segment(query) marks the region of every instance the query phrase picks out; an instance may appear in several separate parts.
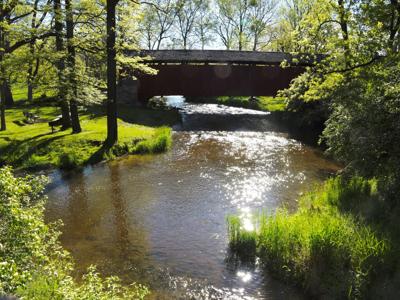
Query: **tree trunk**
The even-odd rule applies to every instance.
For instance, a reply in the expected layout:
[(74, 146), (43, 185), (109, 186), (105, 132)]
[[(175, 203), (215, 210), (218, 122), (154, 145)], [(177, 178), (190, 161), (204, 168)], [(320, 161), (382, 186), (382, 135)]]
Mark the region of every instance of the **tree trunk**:
[[(4, 74), (5, 72), (4, 67), (2, 64), (3, 59), (4, 55), (4, 17), (3, 13), (4, 5), (4, 1), (0, 0), (0, 82), (4, 80), (5, 78)], [(4, 85), (0, 84), (0, 131), (5, 131), (6, 129), (5, 109), (4, 92), (3, 86)]]
[[(64, 80), (63, 76), (65, 71), (65, 66), (64, 59), (60, 58), (57, 63), (58, 75), (59, 82), (58, 85), (58, 98), (60, 102), (61, 111), (62, 115), (62, 130), (66, 130), (67, 128), (71, 127), (71, 123), (69, 106), (64, 94)], [(61, 53), (64, 49), (62, 36), (63, 32), (63, 28), (61, 10), (61, 0), (54, 0), (54, 7), (55, 21), (54, 25), (56, 34), (56, 51)]]
[(69, 79), (70, 87), (71, 91), (72, 92), (68, 93), (70, 97), (69, 102), (70, 106), (71, 120), (72, 129), (73, 133), (78, 133), (82, 131), (80, 124), (76, 99), (77, 97), (77, 86), (75, 70), (76, 60), (75, 47), (73, 43), (74, 31), (73, 15), (71, 3), (71, 0), (65, 0), (66, 14), (66, 19), (67, 47), (68, 55), (67, 59)]
[(108, 145), (113, 145), (118, 139), (117, 110), (116, 87), (116, 51), (115, 46), (116, 34), (115, 30), (116, 24), (115, 11), (118, 0), (107, 0), (107, 139), (106, 141)]
[[(0, 85), (0, 131), (5, 131), (6, 129), (5, 107), (5, 82), (3, 81), (3, 84)], [(4, 68), (2, 65), (0, 69), (1, 73), (1, 77), (0, 80), (3, 80), (4, 76)], [(3, 35), (1, 31), (0, 34), (0, 48), (3, 43)], [(4, 53), (0, 49), (0, 63), (2, 62)]]
[(257, 34), (255, 34), (254, 39), (253, 47), (253, 51), (256, 51), (257, 50), (258, 40)]
[(1, 118), (0, 124), (1, 122), (0, 127), (0, 131), (4, 131), (6, 130), (6, 126), (5, 111), (5, 105), (4, 107), (3, 102), (4, 101), (0, 100), (0, 120)]
[(14, 105), (14, 101), (10, 85), (8, 81), (6, 79), (3, 83), (4, 93), (4, 102), (7, 107), (10, 107)]
[[(6, 77), (6, 73), (4, 69), (3, 74), (3, 96), (4, 96), (3, 100), (5, 105), (9, 107), (13, 105), (14, 105), (14, 101), (11, 90), (10, 85)], [(10, 45), (8, 34), (5, 33), (7, 32), (3, 32), (2, 37), (3, 40), (2, 43), (3, 44), (5, 49), (8, 49)], [(10, 17), (3, 18), (7, 25), (10, 23), (9, 18)]]
[(5, 111), (4, 94), (4, 90), (3, 86), (0, 86), (0, 122), (0, 131), (5, 131), (6, 129), (6, 124)]
[(344, 0), (338, 0), (339, 14), (339, 21), (342, 33), (343, 45), (345, 60), (346, 67), (348, 67), (350, 63), (349, 60), (350, 56), (350, 52), (348, 40), (349, 40), (348, 27), (347, 21), (346, 10), (344, 4)]
[[(28, 70), (27, 81), (27, 88), (28, 86), (27, 96), (28, 102), (32, 102), (33, 100), (33, 59), (35, 52), (35, 40), (34, 40), (29, 43), (29, 47), (30, 53), (32, 59), (30, 62)], [(34, 10), (32, 15), (31, 26), (31, 27), (33, 31), (36, 27), (37, 7), (38, 1), (34, 1)]]
[[(28, 71), (28, 78), (27, 87), (28, 91), (27, 92), (27, 96), (28, 102), (33, 102), (33, 84), (31, 74), (30, 75)], [(31, 71), (31, 69), (28, 70)]]

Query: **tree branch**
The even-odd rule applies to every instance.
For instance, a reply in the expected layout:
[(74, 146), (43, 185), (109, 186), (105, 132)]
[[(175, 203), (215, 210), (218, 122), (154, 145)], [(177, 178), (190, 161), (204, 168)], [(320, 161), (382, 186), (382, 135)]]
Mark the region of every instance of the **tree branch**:
[(35, 40), (42, 39), (53, 36), (57, 36), (55, 32), (48, 32), (41, 35), (32, 37), (15, 42), (15, 43), (6, 49), (5, 50), (4, 52), (7, 53), (11, 53), (18, 49), (19, 48), (25, 45), (35, 41)]
[(339, 73), (343, 73), (357, 69), (363, 67), (368, 66), (372, 64), (378, 60), (382, 58), (384, 58), (384, 56), (375, 55), (371, 60), (370, 60), (364, 63), (359, 64), (347, 67), (347, 68), (339, 70), (334, 70), (323, 73), (326, 75), (328, 74)]

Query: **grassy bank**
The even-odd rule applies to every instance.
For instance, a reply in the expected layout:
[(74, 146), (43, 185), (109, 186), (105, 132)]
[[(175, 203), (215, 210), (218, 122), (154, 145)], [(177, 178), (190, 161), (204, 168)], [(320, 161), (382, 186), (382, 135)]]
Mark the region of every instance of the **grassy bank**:
[(278, 97), (262, 96), (258, 97), (254, 100), (250, 100), (250, 97), (246, 96), (222, 96), (218, 97), (208, 97), (190, 98), (186, 99), (190, 102), (203, 103), (210, 103), (221, 104), (230, 106), (247, 108), (265, 111), (284, 111), (286, 107), (286, 101), (284, 98)]
[[(110, 149), (103, 148), (103, 142), (106, 137), (106, 118), (101, 108), (95, 107), (81, 114), (82, 133), (76, 134), (71, 134), (70, 130), (52, 132), (47, 122), (59, 114), (58, 108), (47, 106), (34, 106), (20, 104), (15, 107), (6, 111), (7, 121), (7, 131), (0, 132), (0, 163), (11, 165), (17, 168), (30, 169), (39, 169), (55, 167), (66, 168), (74, 168), (97, 162), (114, 158), (126, 154), (160, 153), (168, 149), (171, 144), (171, 131), (169, 127), (150, 127), (164, 124), (171, 124), (175, 116), (171, 116), (171, 112), (157, 112), (149, 110), (126, 107), (120, 107), (119, 132), (119, 143)], [(23, 111), (29, 111), (37, 115), (41, 118), (33, 124), (27, 124), (24, 119)], [(139, 125), (135, 123), (150, 125), (152, 126)]]
[(268, 269), (279, 278), (295, 284), (303, 288), (309, 295), (317, 298), (336, 299), (347, 299), (368, 298), (372, 289), (379, 294), (372, 286), (377, 287), (378, 278), (388, 277), (394, 261), (386, 259), (391, 256), (395, 258), (393, 240), (385, 238), (389, 235), (380, 230), (377, 225), (369, 222), (360, 215), (354, 215), (347, 207), (350, 202), (358, 206), (357, 211), (362, 211), (361, 207), (378, 207), (379, 196), (377, 190), (375, 181), (368, 181), (361, 178), (354, 178), (348, 182), (339, 177), (328, 181), (323, 185), (301, 198), (298, 211), (292, 215), (282, 208), (274, 215), (261, 214), (254, 218), (255, 231), (246, 231), (240, 218), (234, 216), (228, 217), (230, 241), (230, 247), (243, 258), (258, 256)]

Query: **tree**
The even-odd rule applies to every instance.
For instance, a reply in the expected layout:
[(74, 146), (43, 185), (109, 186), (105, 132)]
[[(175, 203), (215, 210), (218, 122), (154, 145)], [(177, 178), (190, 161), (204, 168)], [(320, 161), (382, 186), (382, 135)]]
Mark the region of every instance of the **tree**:
[(51, 31), (40, 33), (37, 32), (34, 38), (30, 33), (30, 29), (25, 21), (26, 17), (30, 16), (33, 12), (32, 6), (30, 2), (15, 0), (1, 0), (0, 3), (0, 87), (0, 130), (6, 130), (5, 113), (5, 105), (13, 105), (13, 100), (8, 77), (11, 71), (9, 67), (11, 61), (16, 60), (11, 56), (15, 51), (32, 42), (33, 39), (42, 39), (54, 35)]
[(113, 145), (118, 139), (117, 109), (117, 105), (116, 80), (117, 66), (116, 61), (116, 6), (120, 0), (107, 0), (106, 8), (107, 18), (106, 24), (107, 28), (107, 40), (106, 44), (107, 50), (107, 136), (106, 143), (109, 145)]
[(266, 36), (271, 34), (268, 31), (272, 26), (277, 5), (277, 0), (254, 0), (250, 2), (250, 27), (249, 29), (252, 40), (252, 50), (254, 51), (259, 50), (260, 46), (263, 48), (269, 44), (271, 40), (271, 36), (269, 36), (267, 40), (263, 40)]
[[(229, 49), (235, 44), (237, 44), (237, 50), (243, 50), (250, 49), (257, 50), (262, 38), (266, 35), (267, 31), (266, 30), (271, 24), (276, 4), (276, 0), (217, 0), (216, 3), (218, 8), (217, 15), (218, 22), (216, 30), (221, 39), (222, 43)], [(252, 46), (250, 46), (250, 40), (252, 40)]]
[(78, 112), (77, 101), (76, 102), (77, 94), (76, 69), (76, 54), (74, 42), (74, 29), (73, 10), (71, 0), (65, 0), (66, 24), (67, 52), (68, 50), (67, 57), (68, 83), (69, 83), (67, 97), (69, 101), (70, 108), (71, 120), (72, 129), (73, 133), (78, 133), (82, 131), (80, 124)]
[(400, 160), (398, 147), (400, 83), (398, 71), (400, 65), (398, 44), (399, 40), (399, 27), (400, 8), (397, 1), (374, 1), (366, 0), (357, 2), (338, 0), (334, 2), (320, 2), (305, 13), (297, 25), (299, 29), (295, 30), (296, 39), (292, 45), (297, 49), (305, 49), (314, 54), (322, 50), (327, 56), (293, 81), (289, 89), (281, 92), (292, 103), (297, 103), (297, 107), (305, 102), (317, 101), (329, 104), (329, 115), (322, 138), (328, 147), (328, 152), (346, 165), (345, 172), (378, 179), (379, 186), (387, 193), (387, 199), (398, 203), (398, 195), (400, 183), (400, 174), (398, 166)]
[(150, 0), (145, 3), (142, 10), (143, 16), (140, 26), (142, 32), (144, 43), (148, 49), (154, 49), (159, 50), (162, 45), (164, 40), (169, 38), (168, 34), (172, 28), (174, 24), (178, 12), (177, 7), (177, 0)]
[[(37, 53), (36, 48), (37, 47), (36, 38), (37, 33), (40, 28), (45, 22), (48, 13), (51, 0), (47, 0), (46, 2), (38, 0), (33, 1), (33, 11), (31, 15), (31, 40), (29, 44), (29, 65), (28, 69), (27, 82), (28, 89), (27, 96), (28, 101), (31, 102), (33, 99), (34, 81), (38, 74), (40, 65), (40, 57)], [(38, 53), (42, 48), (40, 46)]]
[[(304, 52), (300, 41), (303, 41), (305, 37), (304, 34), (308, 32), (307, 27), (303, 24), (306, 17), (311, 21), (315, 21), (321, 19), (316, 15), (311, 13), (312, 9), (317, 9), (320, 7), (317, 0), (286, 0), (285, 5), (281, 9), (279, 15), (278, 23), (274, 30), (276, 31), (276, 36), (274, 40), (274, 47), (278, 50), (284, 52)], [(323, 6), (325, 6), (325, 1), (323, 1)]]
[(63, 30), (63, 18), (62, 13), (61, 0), (54, 0), (53, 4), (54, 6), (54, 27), (56, 35), (56, 39), (55, 44), (58, 57), (56, 64), (58, 73), (58, 93), (57, 97), (60, 104), (62, 116), (62, 131), (70, 127), (71, 127), (71, 123), (69, 106), (64, 92), (65, 86), (65, 68), (64, 53)]
[(226, 48), (227, 50), (231, 50), (234, 45), (234, 41), (235, 33), (236, 29), (234, 20), (233, 3), (231, 0), (217, 0), (217, 4), (218, 10), (215, 16), (216, 22), (216, 26), (215, 30), (220, 39), (222, 43)]
[(203, 51), (205, 47), (209, 42), (213, 41), (212, 32), (213, 28), (215, 28), (215, 23), (212, 17), (210, 10), (211, 1), (207, 0), (201, 2), (200, 0), (198, 13), (194, 23), (194, 32), (200, 43), (201, 48)]
[(202, 0), (192, 0), (188, 1), (182, 0), (178, 0), (176, 7), (177, 13), (177, 27), (180, 34), (183, 50), (191, 47), (190, 43), (190, 39), (198, 14), (202, 6)]

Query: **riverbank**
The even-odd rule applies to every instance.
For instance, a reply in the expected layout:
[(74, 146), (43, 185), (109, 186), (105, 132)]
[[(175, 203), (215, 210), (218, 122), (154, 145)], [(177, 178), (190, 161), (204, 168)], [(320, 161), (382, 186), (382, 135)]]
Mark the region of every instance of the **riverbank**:
[[(101, 106), (93, 106), (80, 113), (82, 132), (78, 134), (72, 134), (70, 130), (61, 131), (57, 130), (53, 133), (47, 123), (59, 114), (58, 108), (44, 104), (32, 106), (21, 101), (14, 107), (6, 110), (7, 124), (7, 130), (0, 133), (0, 164), (7, 164), (19, 169), (40, 169), (57, 168), (72, 169), (99, 162), (103, 160), (110, 160), (123, 155), (130, 154), (159, 153), (168, 150), (172, 142), (170, 126), (175, 123), (178, 117), (175, 111), (157, 111), (136, 108), (120, 105), (119, 110), (119, 142), (109, 150), (102, 145), (106, 137), (106, 118)], [(39, 119), (32, 123), (23, 116), (26, 111), (35, 114)]]
[(233, 216), (228, 218), (231, 249), (244, 259), (253, 259), (258, 256), (267, 269), (277, 277), (300, 287), (311, 297), (334, 299), (361, 299), (370, 298), (390, 299), (399, 298), (394, 287), (398, 284), (397, 271), (398, 261), (396, 252), (400, 248), (394, 213), (385, 208), (375, 180), (367, 180), (357, 177), (347, 181), (340, 177), (328, 180), (325, 184), (302, 197), (299, 203), (299, 208), (296, 213), (290, 214), (282, 208), (275, 215), (259, 214), (253, 221), (254, 230), (250, 230), (239, 217)]

